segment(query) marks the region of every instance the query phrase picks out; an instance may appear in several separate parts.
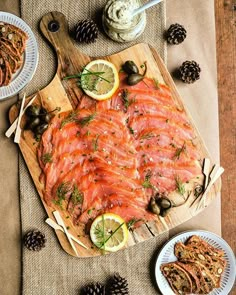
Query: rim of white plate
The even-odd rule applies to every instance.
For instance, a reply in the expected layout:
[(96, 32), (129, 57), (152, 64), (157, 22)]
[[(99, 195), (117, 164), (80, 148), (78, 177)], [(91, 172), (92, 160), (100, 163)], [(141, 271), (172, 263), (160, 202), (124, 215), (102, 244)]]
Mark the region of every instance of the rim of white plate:
[(28, 40), (27, 40), (25, 52), (23, 58), (23, 64), (20, 68), (14, 75), (12, 80), (9, 85), (0, 87), (0, 101), (11, 97), (15, 95), (21, 91), (31, 80), (35, 73), (38, 63), (39, 56), (38, 51), (38, 47), (36, 39), (31, 29), (22, 19), (15, 15), (7, 12), (0, 11), (0, 21), (14, 25), (24, 31), (28, 36)]
[(174, 254), (174, 245), (178, 242), (184, 243), (189, 237), (193, 235), (197, 235), (213, 246), (223, 250), (225, 254), (224, 257), (227, 261), (227, 265), (222, 275), (221, 283), (221, 287), (213, 290), (209, 295), (224, 295), (229, 293), (233, 286), (235, 281), (236, 268), (235, 261), (235, 257), (233, 252), (227, 242), (217, 235), (213, 233), (207, 231), (201, 230), (196, 230), (192, 231), (186, 231), (176, 235), (167, 242), (162, 248), (159, 253), (156, 261), (155, 272), (156, 281), (159, 288), (163, 295), (175, 295), (168, 283), (168, 282), (161, 272), (160, 269), (161, 264), (171, 262), (177, 260)]

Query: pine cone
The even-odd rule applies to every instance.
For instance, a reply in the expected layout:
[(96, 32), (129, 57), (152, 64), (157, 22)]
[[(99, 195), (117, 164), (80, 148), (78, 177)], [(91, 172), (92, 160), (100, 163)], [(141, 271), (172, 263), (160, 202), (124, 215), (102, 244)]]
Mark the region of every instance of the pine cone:
[(115, 273), (113, 277), (109, 280), (107, 290), (107, 295), (128, 295), (129, 293), (128, 287), (128, 283), (126, 279), (122, 277), (117, 273)]
[(185, 39), (187, 35), (187, 33), (185, 29), (182, 25), (175, 23), (177, 24), (172, 24), (167, 31), (166, 35), (167, 41), (170, 44), (174, 44), (176, 45), (182, 43)]
[(99, 283), (94, 283), (96, 284), (91, 284), (87, 286), (84, 287), (81, 291), (81, 295), (105, 295), (105, 287)]
[(36, 251), (40, 251), (44, 246), (45, 248), (46, 239), (44, 234), (38, 230), (34, 230), (29, 232), (24, 236), (24, 245), (30, 250)]
[(88, 43), (95, 42), (98, 36), (98, 28), (96, 24), (93, 20), (82, 20), (76, 25), (75, 30), (74, 37), (77, 42), (81, 43), (83, 42)]
[(190, 84), (195, 82), (196, 80), (200, 79), (200, 74), (201, 70), (198, 64), (194, 61), (185, 61), (181, 66), (179, 69), (179, 75), (181, 80), (186, 83)]

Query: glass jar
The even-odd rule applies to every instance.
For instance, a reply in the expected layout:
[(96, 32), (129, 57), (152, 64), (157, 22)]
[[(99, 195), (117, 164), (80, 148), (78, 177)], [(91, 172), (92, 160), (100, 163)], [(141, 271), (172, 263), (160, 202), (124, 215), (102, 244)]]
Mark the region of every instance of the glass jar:
[(108, 0), (104, 8), (102, 18), (103, 26), (104, 30), (109, 37), (115, 41), (122, 42), (128, 42), (134, 40), (142, 34), (145, 28), (146, 24), (146, 15), (145, 11), (139, 14), (132, 17), (132, 12), (137, 8), (141, 6), (141, 0)]

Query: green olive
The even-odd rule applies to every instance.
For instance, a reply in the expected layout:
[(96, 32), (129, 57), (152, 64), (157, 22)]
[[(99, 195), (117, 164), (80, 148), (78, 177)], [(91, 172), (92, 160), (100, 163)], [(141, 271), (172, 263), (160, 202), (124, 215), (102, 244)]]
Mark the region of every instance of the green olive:
[(40, 119), (37, 117), (32, 117), (28, 122), (25, 129), (33, 130), (34, 128), (40, 124)]
[(125, 72), (130, 75), (131, 74), (137, 74), (139, 73), (139, 69), (138, 68), (134, 62), (130, 60), (126, 61), (122, 67)]
[(166, 197), (162, 197), (158, 199), (157, 201), (158, 205), (162, 208), (160, 209), (168, 209), (172, 207), (172, 204), (170, 200)]
[(28, 117), (37, 117), (40, 113), (41, 107), (38, 105), (30, 105), (26, 110), (26, 112), (25, 112)]
[(34, 132), (36, 136), (39, 135), (43, 134), (46, 129), (48, 128), (48, 124), (47, 123), (43, 123), (37, 126), (36, 127), (34, 130)]
[(155, 198), (153, 197), (152, 197), (149, 204), (150, 209), (154, 214), (159, 215), (160, 213), (160, 208), (156, 202)]
[(131, 86), (134, 85), (138, 84), (140, 82), (143, 80), (144, 76), (140, 74), (132, 74), (128, 76), (127, 79), (127, 84)]

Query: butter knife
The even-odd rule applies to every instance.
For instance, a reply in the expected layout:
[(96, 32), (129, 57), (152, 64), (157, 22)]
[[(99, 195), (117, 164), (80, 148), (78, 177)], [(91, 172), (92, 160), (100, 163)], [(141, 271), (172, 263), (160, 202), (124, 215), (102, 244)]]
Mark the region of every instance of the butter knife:
[[(64, 232), (63, 228), (60, 226), (54, 221), (50, 218), (47, 218), (45, 221), (48, 225), (52, 227), (53, 229), (62, 231), (63, 232)], [(86, 245), (85, 245), (80, 241), (74, 237), (74, 236), (69, 233), (70, 238), (78, 244), (86, 249), (88, 249)]]
[[(16, 129), (19, 117), (17, 117), (12, 124), (5, 133), (5, 136), (9, 138), (13, 133)], [(36, 94), (29, 102), (25, 107), (23, 110), (22, 115), (24, 114), (28, 106), (29, 107), (31, 105), (37, 96)]]
[(74, 245), (65, 225), (62, 218), (61, 217), (60, 213), (58, 211), (54, 211), (53, 214), (57, 222), (63, 229), (71, 246), (74, 251), (76, 254), (77, 257), (78, 255), (78, 253), (75, 246)]

